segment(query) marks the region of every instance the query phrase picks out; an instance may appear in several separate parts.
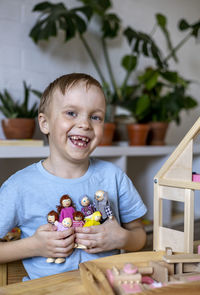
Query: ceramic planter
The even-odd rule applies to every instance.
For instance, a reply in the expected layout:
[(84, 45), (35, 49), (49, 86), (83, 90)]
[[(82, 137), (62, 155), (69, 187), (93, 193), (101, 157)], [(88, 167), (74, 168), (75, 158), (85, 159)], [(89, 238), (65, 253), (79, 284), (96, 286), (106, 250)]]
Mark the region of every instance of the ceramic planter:
[(156, 145), (161, 146), (165, 145), (165, 140), (166, 134), (168, 127), (169, 124), (166, 122), (151, 122), (150, 125), (150, 129), (148, 137), (148, 141), (147, 139), (149, 145)]
[(150, 129), (150, 125), (148, 124), (139, 124), (133, 123), (135, 124), (127, 124), (127, 128), (129, 141), (129, 145), (134, 146), (142, 146), (147, 144), (147, 139), (148, 133)]
[(100, 146), (107, 146), (112, 145), (113, 136), (114, 136), (115, 127), (116, 127), (115, 123), (104, 123), (104, 133), (103, 138), (100, 144)]
[(8, 118), (2, 120), (2, 126), (4, 134), (7, 139), (31, 139), (33, 136), (35, 128), (35, 119), (18, 118), (14, 118), (8, 119)]

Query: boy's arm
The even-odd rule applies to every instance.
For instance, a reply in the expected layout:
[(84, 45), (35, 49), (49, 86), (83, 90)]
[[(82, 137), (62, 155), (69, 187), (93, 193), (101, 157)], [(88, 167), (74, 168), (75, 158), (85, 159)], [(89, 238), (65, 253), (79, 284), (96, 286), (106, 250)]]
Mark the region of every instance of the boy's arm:
[(15, 241), (7, 242), (0, 242), (0, 263), (5, 263), (21, 259), (38, 256), (49, 257), (65, 257), (69, 256), (72, 252), (74, 247), (74, 231), (73, 227), (68, 230), (60, 232), (55, 230), (57, 229), (51, 224), (47, 224), (39, 227), (33, 236)]
[(32, 237), (30, 237), (28, 238), (22, 239), (14, 241), (6, 242), (0, 242), (0, 263), (6, 263), (22, 259), (35, 256), (34, 242), (33, 244), (32, 241)]
[(141, 249), (145, 246), (146, 242), (146, 233), (142, 224), (141, 219), (136, 219), (138, 220), (130, 221), (132, 222), (122, 224), (122, 227), (127, 230), (124, 233), (124, 244), (123, 249), (127, 251), (137, 251)]

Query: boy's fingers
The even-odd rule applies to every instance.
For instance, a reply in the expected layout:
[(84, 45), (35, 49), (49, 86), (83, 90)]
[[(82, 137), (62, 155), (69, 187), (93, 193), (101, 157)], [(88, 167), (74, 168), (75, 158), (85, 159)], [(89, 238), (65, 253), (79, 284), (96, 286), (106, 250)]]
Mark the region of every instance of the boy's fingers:
[(101, 225), (96, 225), (98, 226), (83, 227), (76, 227), (75, 230), (76, 233), (82, 233), (87, 234), (87, 233), (89, 234), (94, 233), (92, 234), (97, 233), (101, 230)]
[(55, 229), (54, 230), (55, 226), (49, 223), (46, 224), (42, 225), (39, 227), (40, 232), (41, 231), (54, 231)]
[(59, 239), (64, 239), (68, 237), (73, 234), (74, 234), (74, 229), (72, 228), (70, 228), (64, 231), (56, 231), (55, 234), (56, 238)]

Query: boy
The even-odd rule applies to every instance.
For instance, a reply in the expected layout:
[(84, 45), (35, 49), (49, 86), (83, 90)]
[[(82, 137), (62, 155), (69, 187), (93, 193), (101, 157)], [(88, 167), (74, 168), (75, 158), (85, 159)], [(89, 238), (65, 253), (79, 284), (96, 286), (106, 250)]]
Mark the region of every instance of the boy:
[[(49, 139), (50, 156), (44, 160), (29, 166), (10, 177), (2, 186), (0, 192), (0, 206), (1, 210), (0, 221), (0, 237), (4, 236), (8, 231), (17, 226), (21, 229), (21, 240), (5, 243), (0, 243), (0, 263), (22, 259), (29, 278), (33, 279), (78, 268), (79, 263), (96, 258), (119, 253), (119, 249), (130, 251), (137, 251), (144, 246), (146, 239), (146, 234), (139, 220), (146, 212), (146, 208), (127, 175), (112, 163), (88, 158), (102, 140), (106, 104), (104, 94), (98, 81), (86, 74), (74, 73), (60, 77), (50, 84), (44, 92), (40, 104), (38, 117), (40, 129)], [(80, 196), (84, 194), (92, 198), (97, 190), (107, 191), (115, 218), (106, 220), (102, 225), (82, 228), (71, 228), (66, 231), (60, 232), (51, 224), (47, 224), (46, 219), (48, 212), (55, 209), (62, 195), (69, 194), (78, 211), (82, 210), (79, 203)], [(64, 264), (46, 264), (46, 257), (67, 257)], [(87, 250), (74, 249), (75, 242), (86, 246)]]

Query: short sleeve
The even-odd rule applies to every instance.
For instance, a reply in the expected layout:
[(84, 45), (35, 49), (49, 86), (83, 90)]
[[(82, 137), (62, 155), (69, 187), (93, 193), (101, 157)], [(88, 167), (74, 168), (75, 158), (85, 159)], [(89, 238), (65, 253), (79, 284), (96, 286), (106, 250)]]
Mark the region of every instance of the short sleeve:
[(132, 221), (143, 216), (147, 211), (146, 207), (143, 202), (140, 196), (129, 177), (124, 173), (123, 173), (119, 187), (119, 202), (120, 218), (122, 223), (127, 223)]
[(3, 237), (10, 231), (15, 227), (19, 226), (19, 224), (18, 211), (20, 206), (20, 202), (18, 197), (17, 188), (12, 182), (8, 181), (7, 181), (1, 186), (0, 191), (0, 235), (1, 239)]

